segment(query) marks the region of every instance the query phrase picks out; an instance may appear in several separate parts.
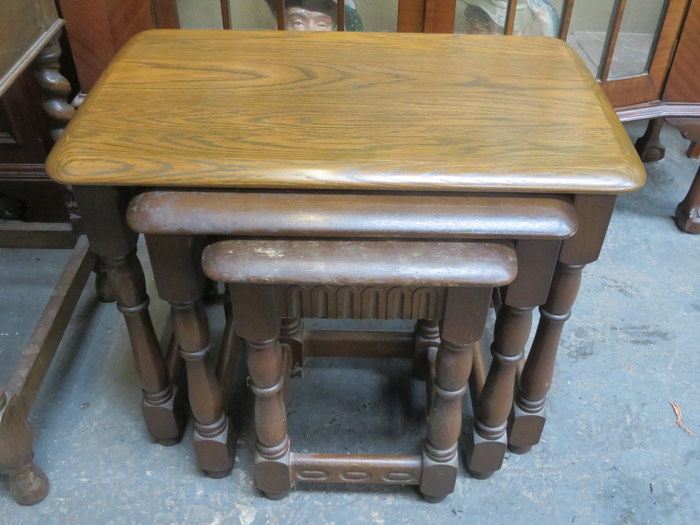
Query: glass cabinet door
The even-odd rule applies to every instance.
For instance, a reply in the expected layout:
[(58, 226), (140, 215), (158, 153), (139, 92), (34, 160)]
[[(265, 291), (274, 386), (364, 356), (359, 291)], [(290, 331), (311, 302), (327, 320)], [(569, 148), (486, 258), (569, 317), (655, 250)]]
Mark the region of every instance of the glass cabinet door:
[[(456, 33), (546, 36), (563, 38), (579, 54), (591, 72), (601, 84), (614, 106), (630, 105), (659, 98), (673, 46), (688, 0), (450, 0), (454, 18), (450, 29)], [(434, 31), (443, 32), (449, 20), (443, 15)], [(444, 4), (445, 0), (427, 0), (432, 5)]]

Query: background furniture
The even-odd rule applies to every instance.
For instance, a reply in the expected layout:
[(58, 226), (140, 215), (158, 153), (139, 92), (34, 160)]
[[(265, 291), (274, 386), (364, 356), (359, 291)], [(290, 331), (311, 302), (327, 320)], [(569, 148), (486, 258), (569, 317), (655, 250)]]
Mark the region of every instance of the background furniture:
[[(71, 90), (68, 81), (58, 72), (60, 52), (58, 40), (62, 24), (51, 1), (38, 0), (29, 2), (5, 2), (0, 5), (0, 33), (3, 37), (0, 59), (0, 96), (3, 92), (0, 125), (0, 153), (4, 162), (0, 166), (0, 188), (11, 190), (5, 196), (4, 219), (64, 219), (64, 223), (0, 221), (0, 248), (61, 248), (73, 251), (29, 341), (23, 351), (6, 388), (0, 390), (0, 472), (10, 476), (10, 491), (18, 503), (30, 505), (42, 500), (48, 492), (48, 481), (42, 470), (33, 463), (33, 435), (27, 417), (86, 281), (96, 262), (95, 256), (88, 251), (87, 240), (77, 234), (69, 222), (64, 190), (52, 183), (23, 185), (22, 176), (42, 180), (43, 161), (52, 138), (57, 138), (74, 110), (65, 100)], [(48, 116), (48, 124), (39, 112), (42, 105)], [(37, 101), (37, 107), (27, 107), (22, 102)], [(37, 85), (41, 90), (41, 99), (36, 99)], [(35, 131), (43, 126), (43, 130), (37, 135)]]

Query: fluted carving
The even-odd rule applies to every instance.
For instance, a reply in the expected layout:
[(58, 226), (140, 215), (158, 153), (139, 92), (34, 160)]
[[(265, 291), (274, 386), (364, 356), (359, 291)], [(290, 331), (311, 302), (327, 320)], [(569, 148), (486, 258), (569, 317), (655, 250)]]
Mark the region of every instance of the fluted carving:
[(404, 319), (408, 320), (427, 319), (439, 319), (442, 314), (445, 292), (445, 288), (431, 287), (351, 286), (317, 285), (313, 286), (294, 285), (277, 288), (286, 311), (282, 315), (290, 318), (295, 317), (353, 319)]

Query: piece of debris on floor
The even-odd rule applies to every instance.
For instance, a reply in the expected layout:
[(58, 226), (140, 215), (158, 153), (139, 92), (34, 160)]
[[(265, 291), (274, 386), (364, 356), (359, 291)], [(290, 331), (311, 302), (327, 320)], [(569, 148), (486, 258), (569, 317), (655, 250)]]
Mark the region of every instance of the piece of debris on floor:
[(694, 432), (686, 427), (682, 421), (682, 412), (678, 404), (674, 402), (669, 402), (669, 403), (673, 409), (676, 416), (676, 422), (677, 426), (683, 430), (688, 434), (694, 437), (696, 436)]

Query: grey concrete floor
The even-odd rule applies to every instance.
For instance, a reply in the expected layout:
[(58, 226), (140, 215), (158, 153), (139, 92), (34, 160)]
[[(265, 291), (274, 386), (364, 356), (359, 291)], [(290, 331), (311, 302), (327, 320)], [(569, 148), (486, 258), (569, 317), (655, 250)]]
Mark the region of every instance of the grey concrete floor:
[[(471, 480), (462, 470), (454, 493), (437, 506), (425, 503), (413, 488), (348, 486), (302, 487), (282, 501), (267, 501), (256, 492), (252, 478), (252, 415), (247, 405), (233, 473), (223, 480), (207, 479), (195, 466), (190, 427), (181, 443), (168, 449), (150, 442), (141, 419), (140, 394), (124, 325), (114, 305), (97, 303), (92, 285), (87, 287), (30, 417), (36, 432), (36, 460), (52, 481), (47, 500), (31, 508), (20, 507), (10, 498), (6, 477), (0, 475), (0, 523), (137, 523), (257, 524), (268, 523), (458, 523), (493, 524), (545, 523), (622, 524), (697, 523), (700, 519), (700, 440), (677, 427), (670, 401), (682, 407), (684, 424), (700, 437), (700, 237), (679, 233), (670, 216), (685, 193), (699, 164), (684, 155), (686, 144), (673, 129), (664, 129), (667, 159), (647, 166), (649, 181), (641, 191), (620, 197), (600, 260), (586, 269), (582, 289), (572, 318), (566, 326), (547, 407), (549, 418), (541, 444), (523, 457), (508, 453), (502, 470), (486, 481)], [(415, 452), (422, 432), (420, 386), (410, 379), (405, 362), (356, 360), (316, 361), (309, 362), (303, 379), (294, 381), (289, 427), (295, 450)], [(5, 382), (39, 315), (38, 305), (46, 300), (67, 256), (65, 252), (0, 250), (0, 348), (0, 382)], [(167, 308), (155, 299), (151, 308), (159, 333), (165, 333)], [(221, 312), (212, 307), (214, 332), (221, 331)], [(642, 123), (628, 126), (633, 139), (643, 133)], [(318, 407), (313, 415), (303, 407)]]

